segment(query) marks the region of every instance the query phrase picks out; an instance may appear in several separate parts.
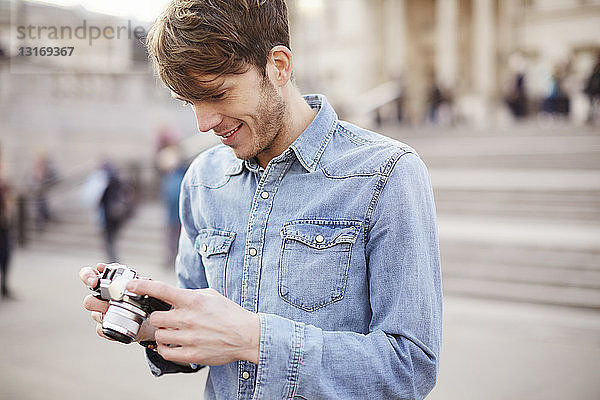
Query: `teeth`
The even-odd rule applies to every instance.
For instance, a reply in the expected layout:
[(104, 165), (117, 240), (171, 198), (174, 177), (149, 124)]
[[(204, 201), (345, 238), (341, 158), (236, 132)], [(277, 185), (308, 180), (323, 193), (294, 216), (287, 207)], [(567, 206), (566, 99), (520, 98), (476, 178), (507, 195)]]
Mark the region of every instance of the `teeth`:
[(240, 126), (237, 127), (232, 130), (227, 134), (222, 136), (223, 138), (227, 138), (229, 137), (238, 130), (239, 130)]

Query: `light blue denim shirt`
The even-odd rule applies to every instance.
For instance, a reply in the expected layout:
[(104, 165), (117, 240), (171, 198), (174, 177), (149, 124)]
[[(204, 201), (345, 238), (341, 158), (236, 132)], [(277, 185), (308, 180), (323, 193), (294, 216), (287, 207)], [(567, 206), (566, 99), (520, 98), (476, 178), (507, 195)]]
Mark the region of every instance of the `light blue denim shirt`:
[[(259, 313), (261, 322), (259, 364), (240, 362), (210, 368), (205, 395), (209, 399), (422, 399), (435, 386), (441, 343), (442, 298), (439, 250), (434, 201), (426, 168), (414, 150), (400, 142), (340, 121), (324, 96), (305, 96), (306, 101), (319, 112), (312, 123), (291, 146), (262, 170), (255, 162), (236, 159), (227, 146), (217, 146), (201, 154), (190, 167), (183, 182), (181, 197), (182, 232), (177, 267), (179, 283), (184, 288), (213, 288), (250, 311)], [(155, 353), (147, 352), (154, 375), (173, 372), (189, 372), (163, 360)]]

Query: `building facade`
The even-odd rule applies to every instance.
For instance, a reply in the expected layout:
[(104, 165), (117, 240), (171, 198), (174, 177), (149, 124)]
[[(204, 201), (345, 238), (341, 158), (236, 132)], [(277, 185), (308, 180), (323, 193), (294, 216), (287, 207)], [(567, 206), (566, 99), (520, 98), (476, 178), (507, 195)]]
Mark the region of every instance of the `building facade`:
[[(590, 70), (600, 49), (600, 1), (595, 0), (295, 0), (292, 7), (293, 45), (299, 55), (298, 82), (310, 89), (325, 88), (337, 104), (345, 105), (387, 82), (396, 81), (401, 88), (405, 120), (416, 124), (425, 120), (434, 83), (451, 102), (456, 119), (482, 126), (495, 123), (502, 111), (503, 101), (516, 74), (523, 72), (531, 99), (539, 99), (548, 94), (552, 73), (562, 69), (570, 78), (569, 91), (575, 102), (579, 101), (577, 93)], [(348, 117), (362, 120), (359, 110), (353, 110)], [(367, 104), (363, 108), (369, 113), (372, 107)]]

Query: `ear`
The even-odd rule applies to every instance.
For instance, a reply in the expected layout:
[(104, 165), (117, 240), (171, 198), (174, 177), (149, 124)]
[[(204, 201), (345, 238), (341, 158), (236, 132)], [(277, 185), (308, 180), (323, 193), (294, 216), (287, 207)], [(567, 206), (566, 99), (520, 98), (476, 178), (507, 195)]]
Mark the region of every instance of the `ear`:
[(272, 83), (277, 87), (283, 87), (289, 82), (292, 74), (293, 60), (291, 51), (285, 46), (279, 45), (274, 47), (273, 47), (269, 53), (267, 63), (267, 73)]

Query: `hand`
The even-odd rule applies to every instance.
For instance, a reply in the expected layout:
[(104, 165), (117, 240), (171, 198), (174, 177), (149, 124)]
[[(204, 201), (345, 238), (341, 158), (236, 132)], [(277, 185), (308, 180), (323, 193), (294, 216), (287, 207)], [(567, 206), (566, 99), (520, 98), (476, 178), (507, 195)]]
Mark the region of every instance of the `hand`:
[(174, 306), (170, 311), (157, 311), (152, 313), (148, 319), (151, 325), (157, 328), (155, 335), (159, 353), (164, 359), (179, 363), (193, 363), (205, 365), (221, 365), (240, 360), (245, 360), (258, 364), (260, 340), (260, 320), (259, 315), (246, 310), (212, 289), (201, 289), (197, 290), (179, 289), (161, 282), (148, 280), (132, 280), (127, 285), (127, 289), (139, 295), (148, 295), (162, 300)]
[[(102, 330), (102, 322), (109, 305), (108, 302), (97, 298), (92, 293), (91, 295), (86, 296), (83, 302), (83, 307), (87, 310), (91, 312), (91, 318), (97, 323), (96, 327), (96, 331), (98, 335), (108, 340), (114, 341), (114, 339), (107, 337)], [(98, 263), (94, 268), (88, 267), (83, 267), (79, 273), (80, 278), (84, 284), (90, 288), (97, 287), (99, 273), (102, 273), (107, 266), (107, 264)], [(145, 320), (140, 329), (136, 338), (136, 341), (149, 341), (154, 340), (154, 328)], [(108, 264), (108, 266), (113, 266), (119, 264)]]

